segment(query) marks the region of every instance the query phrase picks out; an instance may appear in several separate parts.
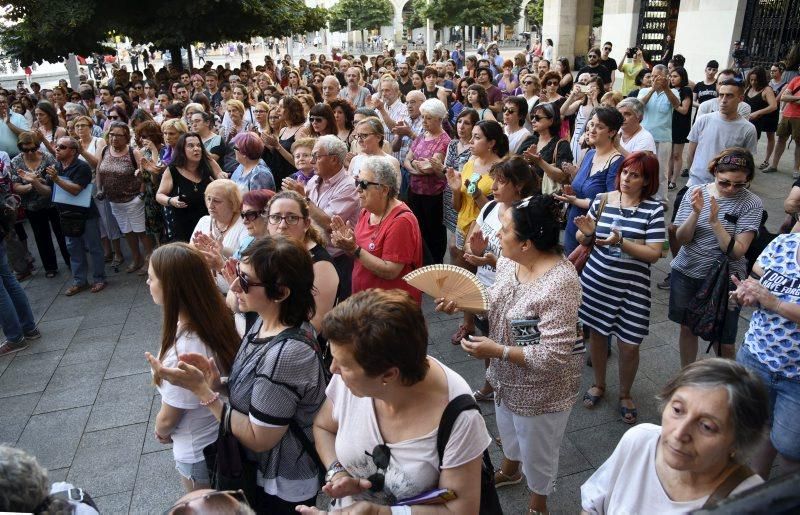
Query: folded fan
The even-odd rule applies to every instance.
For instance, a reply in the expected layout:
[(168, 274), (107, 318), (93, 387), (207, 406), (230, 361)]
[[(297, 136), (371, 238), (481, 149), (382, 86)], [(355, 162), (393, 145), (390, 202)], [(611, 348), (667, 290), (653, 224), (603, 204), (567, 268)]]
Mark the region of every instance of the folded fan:
[(475, 275), (463, 268), (457, 266), (444, 264), (437, 264), (423, 267), (413, 271), (403, 277), (406, 282), (434, 298), (446, 298), (454, 301), (459, 309), (472, 312), (483, 312), (488, 310), (488, 296), (485, 288)]

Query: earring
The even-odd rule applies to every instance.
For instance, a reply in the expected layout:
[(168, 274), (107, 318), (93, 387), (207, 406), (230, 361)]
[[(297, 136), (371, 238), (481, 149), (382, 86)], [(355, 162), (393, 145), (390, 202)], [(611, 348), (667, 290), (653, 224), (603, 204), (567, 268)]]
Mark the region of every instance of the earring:
[(383, 381), (382, 384), (384, 387), (388, 384), (386, 381)]

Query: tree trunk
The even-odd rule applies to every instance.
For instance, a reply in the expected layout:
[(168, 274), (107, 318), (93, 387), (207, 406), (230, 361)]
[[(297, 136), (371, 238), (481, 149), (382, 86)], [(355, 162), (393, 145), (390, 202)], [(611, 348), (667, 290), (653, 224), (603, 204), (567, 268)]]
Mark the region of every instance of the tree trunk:
[(187, 44), (187, 52), (188, 64), (188, 68), (190, 72), (194, 68), (193, 64), (192, 47), (191, 43)]
[(173, 46), (168, 49), (170, 53), (171, 57), (171, 61), (174, 66), (179, 70), (183, 70), (183, 65), (181, 57), (181, 46)]

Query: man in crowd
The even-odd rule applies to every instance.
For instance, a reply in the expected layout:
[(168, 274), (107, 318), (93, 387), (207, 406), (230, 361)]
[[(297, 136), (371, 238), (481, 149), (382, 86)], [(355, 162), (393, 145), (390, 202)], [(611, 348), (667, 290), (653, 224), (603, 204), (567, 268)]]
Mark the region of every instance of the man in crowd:
[(414, 90), (407, 95), (406, 100), (406, 105), (408, 114), (408, 118), (397, 123), (392, 131), (395, 136), (391, 146), (395, 156), (401, 164), (402, 181), (401, 188), (401, 196), (405, 195), (409, 182), (410, 173), (406, 168), (402, 166), (414, 140), (422, 134), (423, 130), (423, 118), (420, 112), (420, 107), (425, 100), (424, 94), (418, 90)]
[(367, 88), (360, 85), (361, 79), (361, 69), (354, 66), (352, 66), (346, 69), (345, 76), (347, 86), (339, 92), (338, 97), (340, 98), (347, 99), (356, 108), (363, 107), (367, 99), (370, 95), (370, 92)]
[(329, 103), (333, 100), (339, 97), (341, 86), (337, 78), (333, 75), (329, 75), (323, 80), (322, 87), (322, 96), (324, 102)]
[(378, 113), (384, 125), (385, 135), (386, 142), (392, 143), (395, 137), (393, 130), (398, 122), (402, 121), (408, 118), (409, 114), (407, 107), (401, 100), (398, 82), (388, 77), (381, 79), (379, 86), (379, 93), (372, 97), (372, 106)]
[(397, 73), (397, 80), (400, 91), (404, 98), (413, 88), (414, 90), (413, 82), (410, 75), (410, 69), (409, 64), (405, 62), (401, 63), (398, 60)]
[(793, 180), (800, 178), (800, 75), (790, 81), (783, 90), (779, 98), (779, 102), (784, 105), (783, 115), (776, 132), (778, 139), (775, 149), (771, 166), (764, 170), (764, 173), (776, 172), (779, 161), (790, 138), (794, 140), (794, 167), (792, 173)]
[(597, 76), (601, 77), (606, 88), (606, 90), (610, 89), (611, 83), (611, 73), (606, 66), (601, 65), (600, 62), (601, 52), (599, 48), (595, 47), (590, 49), (587, 55), (588, 65), (587, 65), (580, 69), (577, 75), (579, 76), (584, 73), (589, 73), (592, 77)]
[(492, 73), (490, 68), (481, 67), (477, 69), (476, 81), (479, 85), (483, 86), (486, 91), (489, 102), (489, 108), (497, 115), (499, 114), (502, 107), (502, 91), (494, 85), (492, 81)]
[(615, 77), (615, 72), (618, 68), (618, 64), (614, 58), (609, 55), (613, 49), (612, 42), (605, 42), (603, 45), (599, 64), (604, 67), (609, 71), (609, 82), (606, 89), (611, 90), (613, 86)]

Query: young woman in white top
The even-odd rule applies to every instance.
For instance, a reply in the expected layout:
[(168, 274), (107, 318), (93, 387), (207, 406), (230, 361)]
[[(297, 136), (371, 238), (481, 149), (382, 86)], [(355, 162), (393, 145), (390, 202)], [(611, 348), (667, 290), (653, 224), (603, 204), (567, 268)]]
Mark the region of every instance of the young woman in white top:
[[(166, 367), (177, 367), (179, 354), (198, 353), (215, 361), (222, 374), (227, 375), (237, 351), (239, 340), (230, 311), (225, 308), (224, 299), (216, 293), (215, 284), (200, 252), (186, 243), (173, 243), (161, 247), (152, 254), (149, 265), (147, 282), (154, 302), (162, 307), (163, 321), (159, 358)], [(175, 462), (186, 492), (209, 487), (210, 481), (202, 449), (216, 441), (218, 433), (218, 422), (214, 416), (191, 391), (162, 380), (158, 373), (154, 373), (154, 381), (161, 396), (161, 408), (156, 418), (154, 437), (162, 444), (172, 443)]]

